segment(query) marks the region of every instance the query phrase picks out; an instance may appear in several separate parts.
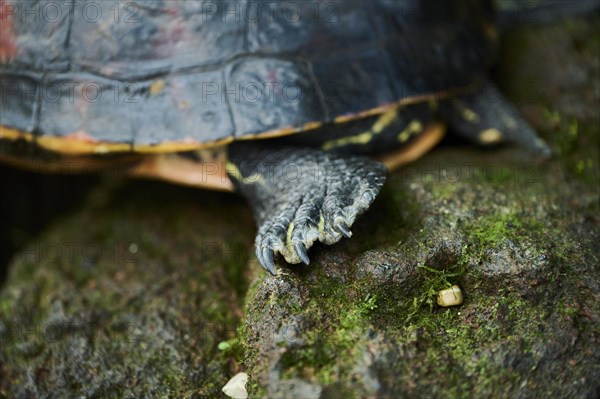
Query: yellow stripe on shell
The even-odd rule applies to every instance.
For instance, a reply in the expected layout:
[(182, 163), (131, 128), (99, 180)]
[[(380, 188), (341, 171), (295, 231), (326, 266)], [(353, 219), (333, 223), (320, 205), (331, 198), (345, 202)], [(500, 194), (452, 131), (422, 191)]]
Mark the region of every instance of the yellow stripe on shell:
[(374, 135), (381, 133), (384, 130), (396, 120), (398, 116), (398, 111), (399, 107), (394, 107), (394, 108), (382, 114), (372, 126), (370, 130), (361, 133), (353, 136), (342, 137), (337, 139), (330, 140), (323, 143), (321, 148), (325, 151), (328, 151), (334, 148), (342, 147), (351, 144), (365, 144), (371, 141)]
[(376, 134), (380, 133), (397, 119), (398, 113), (398, 108), (391, 109), (392, 110), (381, 115), (376, 122), (372, 125), (371, 131)]
[(397, 139), (402, 143), (403, 143), (409, 140), (412, 136), (417, 134), (423, 131), (423, 125), (421, 121), (417, 120), (412, 120), (409, 124), (402, 132), (398, 134)]
[(243, 177), (242, 173), (237, 166), (230, 162), (226, 162), (226, 169), (229, 175), (234, 178), (238, 181), (244, 184), (260, 184), (264, 185), (265, 183), (264, 178), (261, 174), (257, 173), (251, 175), (247, 177)]
[(19, 139), (23, 139), (27, 141), (33, 141), (33, 134), (28, 132), (24, 132), (17, 129), (11, 128), (0, 124), (0, 139), (2, 139), (14, 141)]
[(321, 148), (325, 151), (328, 151), (334, 148), (341, 147), (351, 144), (365, 144), (371, 141), (373, 134), (371, 131), (367, 131), (354, 136), (343, 137), (338, 139), (328, 141), (323, 144)]

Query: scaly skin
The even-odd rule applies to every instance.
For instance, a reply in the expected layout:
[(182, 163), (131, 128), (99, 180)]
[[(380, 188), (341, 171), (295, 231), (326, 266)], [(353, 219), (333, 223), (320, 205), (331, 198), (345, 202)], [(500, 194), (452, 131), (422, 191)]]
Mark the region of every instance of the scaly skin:
[(369, 207), (379, 192), (385, 180), (386, 171), (383, 164), (361, 156), (333, 154), (310, 148), (282, 147), (274, 148), (268, 143), (245, 142), (232, 144), (229, 149), (230, 162), (237, 168), (229, 172), (237, 188), (252, 204), (259, 231), (256, 237), (256, 255), (261, 265), (272, 274), (276, 274), (274, 260), (275, 254), (280, 253), (288, 263), (310, 263), (307, 251), (317, 240), (326, 244), (336, 243), (343, 237), (351, 237), (350, 228), (357, 217)]

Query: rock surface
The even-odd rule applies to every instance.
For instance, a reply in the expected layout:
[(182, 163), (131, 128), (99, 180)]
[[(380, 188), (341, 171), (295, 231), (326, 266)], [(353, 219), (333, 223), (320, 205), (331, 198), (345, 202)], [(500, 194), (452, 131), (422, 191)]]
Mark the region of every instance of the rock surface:
[[(15, 257), (0, 296), (1, 379), (0, 396), (24, 398), (59, 397), (106, 398), (132, 397), (218, 398), (227, 376), (233, 376), (237, 368), (233, 352), (218, 350), (218, 344), (235, 336), (241, 312), (241, 296), (245, 290), (244, 271), (248, 257), (247, 238), (253, 229), (251, 216), (245, 216), (245, 204), (231, 196), (209, 196), (183, 189), (166, 190), (162, 184), (136, 182), (116, 191), (102, 189), (91, 193), (84, 209), (54, 224)], [(214, 212), (220, 202), (226, 202), (235, 218)]]
[[(600, 19), (566, 21), (552, 26), (521, 28), (506, 38), (503, 59), (495, 75), (531, 122), (550, 143), (557, 156), (542, 163), (514, 147), (485, 152), (456, 143), (439, 148), (414, 165), (394, 173), (370, 212), (353, 227), (354, 237), (335, 246), (314, 248), (311, 266), (284, 268), (276, 278), (262, 272), (251, 254), (254, 229), (247, 205), (233, 196), (205, 193), (148, 182), (100, 184), (88, 193), (83, 206), (56, 220), (13, 258), (0, 294), (0, 397), (189, 398), (222, 398), (221, 387), (240, 370), (250, 374), (249, 391), (251, 398), (542, 397), (594, 398), (600, 396), (600, 220), (599, 171), (600, 118), (595, 107), (600, 99)], [(435, 305), (437, 292), (454, 284), (461, 286), (465, 302), (458, 308), (440, 308)]]

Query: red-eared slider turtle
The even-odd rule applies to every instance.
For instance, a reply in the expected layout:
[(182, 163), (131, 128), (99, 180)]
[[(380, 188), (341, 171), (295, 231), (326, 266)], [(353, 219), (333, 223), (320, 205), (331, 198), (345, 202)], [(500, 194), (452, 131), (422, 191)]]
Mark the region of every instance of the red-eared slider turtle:
[[(38, 160), (51, 160), (56, 170), (64, 160), (88, 160), (88, 164), (112, 163), (123, 157), (137, 162), (131, 173), (195, 185), (238, 191), (250, 201), (257, 221), (256, 254), (261, 265), (274, 274), (274, 256), (279, 252), (289, 263), (309, 262), (307, 251), (316, 240), (330, 245), (349, 235), (352, 224), (373, 202), (385, 180), (386, 167), (391, 168), (416, 157), (437, 142), (448, 124), (451, 131), (483, 145), (511, 141), (545, 152), (549, 150), (485, 76), (495, 56), (497, 37), (494, 7), (490, 1), (387, 0), (359, 1), (220, 1), (158, 0), (154, 1), (0, 2), (2, 23), (0, 45), (1, 102), (0, 139), (2, 160), (25, 166), (39, 165)], [(377, 154), (374, 160), (360, 154)]]

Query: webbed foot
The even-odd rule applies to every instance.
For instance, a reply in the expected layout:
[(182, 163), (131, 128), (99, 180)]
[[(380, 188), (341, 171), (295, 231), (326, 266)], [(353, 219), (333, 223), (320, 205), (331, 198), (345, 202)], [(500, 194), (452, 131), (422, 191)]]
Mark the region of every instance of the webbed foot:
[(314, 149), (290, 147), (273, 148), (266, 143), (235, 143), (230, 146), (228, 171), (236, 187), (250, 202), (253, 208), (258, 227), (256, 239), (256, 255), (261, 265), (275, 275), (275, 257), (278, 252), (290, 264), (309, 263), (308, 251), (316, 241), (328, 244), (336, 243), (343, 237), (352, 236), (350, 228), (358, 216), (369, 207), (379, 192), (385, 180), (386, 170), (382, 164), (362, 156), (333, 154)]

